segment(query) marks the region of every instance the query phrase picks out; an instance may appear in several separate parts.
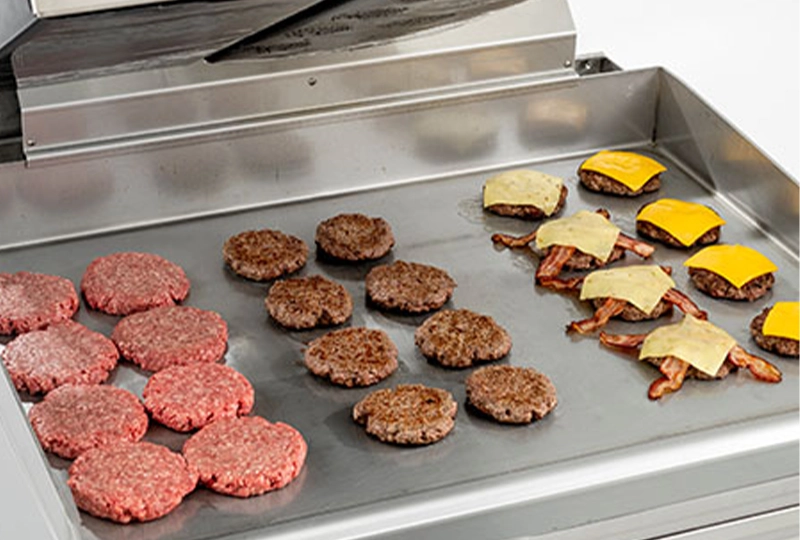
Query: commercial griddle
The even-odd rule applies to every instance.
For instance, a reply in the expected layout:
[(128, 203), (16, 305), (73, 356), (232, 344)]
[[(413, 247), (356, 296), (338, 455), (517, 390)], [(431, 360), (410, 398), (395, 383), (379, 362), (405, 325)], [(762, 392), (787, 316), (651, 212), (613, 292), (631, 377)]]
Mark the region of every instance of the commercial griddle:
[[(154, 522), (121, 526), (78, 511), (65, 484), (69, 462), (42, 453), (25, 417), (36, 398), (16, 393), (4, 369), (0, 371), (0, 539), (177, 539), (533, 538), (547, 540), (618, 538), (794, 538), (798, 532), (798, 363), (759, 350), (749, 336), (749, 320), (772, 302), (798, 299), (798, 185), (674, 75), (660, 68), (625, 71), (603, 56), (575, 57), (575, 31), (566, 0), (381, 2), (73, 0), (67, 2), (10, 0), (0, 13), (0, 272), (33, 271), (62, 275), (77, 284), (91, 259), (119, 250), (158, 253), (184, 267), (193, 285), (186, 304), (220, 312), (231, 329), (225, 362), (243, 373), (256, 388), (255, 414), (298, 427), (310, 445), (302, 475), (283, 490), (241, 500), (197, 489), (171, 514)], [(519, 251), (495, 249), (492, 233), (526, 234), (536, 225), (482, 211), (481, 184), (493, 173), (522, 166), (564, 177), (570, 192), (563, 215), (604, 206), (624, 232), (635, 234), (635, 212), (645, 203), (666, 196), (710, 205), (726, 219), (721, 242), (752, 246), (778, 265), (775, 287), (754, 303), (721, 302), (695, 291), (682, 265), (687, 253), (659, 246), (651, 261), (673, 266), (675, 282), (748, 350), (762, 355), (784, 373), (780, 385), (760, 383), (742, 370), (718, 382), (688, 381), (681, 391), (651, 403), (645, 394), (658, 371), (628, 355), (604, 349), (591, 337), (568, 336), (564, 325), (591, 314), (589, 305), (533, 286), (536, 258)], [(245, 229), (276, 228), (312, 242), (317, 223), (342, 211), (384, 216), (398, 239), (392, 254), (377, 263), (341, 266), (312, 256), (300, 275), (322, 274), (343, 283), (356, 302), (351, 325), (382, 328), (399, 347), (400, 369), (377, 388), (415, 381), (450, 390), (460, 405), (454, 432), (428, 447), (404, 448), (379, 443), (350, 419), (351, 406), (374, 388), (341, 389), (311, 376), (302, 365), (302, 348), (325, 331), (288, 332), (269, 321), (263, 302), (269, 285), (240, 279), (225, 268), (220, 250), (225, 239)], [(449, 306), (490, 314), (510, 332), (514, 344), (506, 364), (535, 367), (558, 386), (559, 405), (549, 417), (527, 426), (500, 426), (466, 409), (463, 381), (469, 371), (445, 370), (426, 361), (413, 344), (414, 330), (426, 317), (383, 313), (366, 304), (363, 278), (374, 264), (400, 259), (442, 266), (459, 282)], [(660, 192), (633, 199), (600, 196), (577, 185), (576, 168), (599, 149), (633, 149), (667, 165)], [(140, 395), (148, 374), (123, 361), (108, 381)], [(107, 335), (118, 320), (82, 306), (75, 319)], [(153, 424), (145, 438), (179, 450), (186, 437)], [(645, 332), (668, 321), (610, 323), (610, 333)]]

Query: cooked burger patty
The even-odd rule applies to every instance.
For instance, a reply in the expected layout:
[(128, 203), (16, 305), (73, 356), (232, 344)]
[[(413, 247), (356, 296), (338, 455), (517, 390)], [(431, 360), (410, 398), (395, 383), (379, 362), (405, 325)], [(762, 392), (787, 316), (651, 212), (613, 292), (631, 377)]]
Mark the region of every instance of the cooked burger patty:
[(368, 298), (376, 305), (384, 309), (400, 311), (410, 313), (423, 313), (437, 309), (444, 305), (450, 298), (456, 285), (455, 280), (445, 271), (436, 267), (413, 262), (397, 261), (389, 265), (382, 265), (374, 267), (366, 276), (366, 290)]
[(529, 220), (537, 220), (553, 216), (560, 212), (564, 205), (568, 194), (568, 186), (562, 185), (559, 199), (553, 212), (548, 216), (538, 207), (534, 205), (499, 204), (491, 205), (485, 208), (486, 210), (501, 216), (514, 217)]
[(242, 232), (227, 239), (223, 247), (223, 256), (226, 263), (236, 274), (249, 279), (259, 281), (270, 280), (299, 270), (306, 264), (308, 253), (308, 247), (303, 240), (276, 230), (265, 229), (246, 231)]
[(428, 318), (415, 332), (415, 343), (426, 357), (434, 360), (446, 367), (466, 368), (476, 363), (497, 360), (507, 355), (511, 348), (511, 339), (507, 331), (497, 324), (493, 318), (464, 309), (458, 310), (444, 310)]
[(543, 418), (557, 405), (557, 396), (555, 387), (547, 376), (533, 369), (506, 365), (483, 367), (473, 372), (465, 381), (467, 400), (476, 409), (502, 423), (527, 423)]
[(656, 175), (651, 178), (639, 189), (634, 191), (616, 180), (595, 171), (579, 170), (579, 175), (581, 183), (589, 190), (613, 195), (631, 197), (637, 196), (646, 193), (653, 192), (659, 189), (661, 185), (660, 180), (660, 174)]
[[(606, 261), (602, 261), (596, 257), (582, 252), (576, 249), (572, 256), (566, 262), (563, 267), (564, 270), (588, 270), (600, 268), (625, 257), (625, 250), (620, 247), (614, 246), (611, 253)], [(546, 257), (550, 253), (550, 248), (543, 249), (542, 258)]]
[(713, 297), (734, 300), (742, 300), (753, 301), (765, 295), (772, 287), (774, 283), (774, 275), (770, 273), (762, 275), (746, 283), (739, 289), (722, 277), (715, 273), (704, 269), (694, 268), (689, 268), (688, 272), (691, 279), (695, 286), (701, 291)]
[(750, 330), (753, 337), (758, 346), (765, 350), (784, 356), (797, 358), (800, 354), (798, 341), (790, 338), (763, 335), (763, 327), (767, 317), (773, 307), (767, 307), (758, 315), (753, 319), (750, 326)]
[(392, 374), (398, 367), (397, 355), (399, 350), (384, 331), (376, 329), (358, 328), (344, 328), (327, 334), (310, 342), (305, 353), (305, 363), (308, 369), (317, 376), (329, 379), (332, 383), (346, 387), (365, 386), (377, 383)]
[[(614, 317), (627, 321), (634, 322), (656, 319), (666, 314), (671, 313), (673, 305), (661, 299), (649, 315), (627, 301), (622, 312)], [(607, 299), (605, 298), (595, 298), (591, 300), (596, 309), (602, 306)]]
[(265, 304), (270, 316), (282, 326), (293, 329), (308, 329), (320, 326), (329, 326), (343, 323), (349, 319), (353, 310), (353, 301), (346, 289), (340, 284), (321, 276), (315, 275), (278, 281), (270, 289)]
[(380, 217), (371, 217), (357, 213), (352, 214), (341, 214), (328, 219), (319, 224), (316, 231), (315, 241), (319, 249), (325, 254), (336, 259), (353, 262), (378, 259), (386, 255), (394, 245), (395, 241), (391, 228), (387, 221)]
[(721, 231), (721, 226), (714, 227), (705, 233), (692, 244), (688, 246), (684, 245), (668, 232), (661, 228), (649, 222), (637, 220), (636, 225), (637, 232), (643, 236), (663, 243), (670, 246), (678, 248), (687, 249), (699, 245), (713, 244), (719, 240)]

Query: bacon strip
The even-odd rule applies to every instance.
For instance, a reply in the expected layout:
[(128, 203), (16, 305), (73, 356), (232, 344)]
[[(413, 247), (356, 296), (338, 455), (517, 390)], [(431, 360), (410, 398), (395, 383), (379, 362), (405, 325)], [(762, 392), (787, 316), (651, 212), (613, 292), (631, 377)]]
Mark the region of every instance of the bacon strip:
[(702, 320), (707, 320), (708, 314), (702, 310), (686, 295), (676, 289), (672, 288), (665, 293), (662, 299), (678, 307), (682, 311), (695, 317)]
[(681, 388), (689, 367), (689, 364), (673, 356), (669, 356), (664, 359), (659, 368), (664, 376), (658, 379), (651, 384), (648, 391), (648, 397), (652, 400), (656, 400), (668, 393), (676, 391)]
[(624, 299), (607, 298), (603, 305), (597, 308), (593, 317), (579, 321), (570, 323), (567, 328), (567, 332), (576, 331), (581, 334), (586, 334), (597, 330), (605, 326), (611, 318), (621, 313), (624, 309), (627, 303)]
[(782, 379), (782, 375), (779, 369), (762, 358), (751, 354), (747, 352), (737, 344), (729, 351), (728, 358), (735, 366), (742, 368), (747, 368), (753, 375), (756, 379), (771, 383), (779, 383)]
[(582, 284), (585, 278), (583, 275), (579, 277), (568, 278), (564, 279), (555, 277), (547, 277), (541, 278), (539, 284), (547, 288), (560, 292), (574, 292), (578, 290)]
[(643, 258), (648, 258), (654, 253), (655, 247), (649, 244), (630, 237), (620, 232), (615, 243), (616, 246), (633, 252)]
[(524, 247), (535, 240), (537, 231), (535, 230), (527, 235), (519, 237), (498, 233), (492, 235), (491, 239), (496, 244), (500, 244), (506, 247), (513, 248), (517, 248)]
[(576, 248), (572, 246), (568, 246), (554, 245), (545, 258), (541, 260), (536, 272), (536, 282), (545, 286), (548, 281), (552, 282), (558, 276), (566, 262), (570, 259), (575, 252)]
[(620, 334), (616, 335), (602, 332), (599, 335), (600, 344), (610, 347), (625, 349), (634, 349), (638, 347), (643, 343), (647, 336), (647, 334)]
[(604, 208), (599, 208), (594, 212), (602, 216), (607, 219), (610, 219), (610, 214), (608, 210)]

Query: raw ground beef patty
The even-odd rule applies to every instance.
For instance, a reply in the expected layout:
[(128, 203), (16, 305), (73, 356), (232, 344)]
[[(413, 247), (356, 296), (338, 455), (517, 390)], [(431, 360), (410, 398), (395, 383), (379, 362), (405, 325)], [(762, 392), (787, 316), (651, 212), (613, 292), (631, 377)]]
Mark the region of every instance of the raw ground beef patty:
[(34, 331), (17, 337), (7, 345), (2, 355), (4, 363), (17, 390), (32, 394), (45, 393), (65, 384), (99, 384), (107, 379), (111, 370), (115, 368), (119, 354), (113, 342), (101, 334), (93, 331), (78, 323), (70, 320), (50, 325), (47, 329)]
[(354, 262), (378, 259), (386, 255), (394, 245), (395, 241), (390, 225), (382, 217), (371, 217), (357, 213), (352, 214), (341, 214), (328, 219), (320, 223), (316, 230), (315, 241), (319, 249), (326, 255), (335, 259)]
[(213, 363), (221, 359), (225, 353), (228, 335), (227, 325), (220, 315), (214, 312), (186, 306), (167, 306), (127, 316), (116, 325), (111, 336), (123, 357), (150, 371), (157, 371), (175, 365), (187, 365), (195, 363)]
[(428, 318), (415, 332), (415, 343), (426, 357), (434, 360), (444, 366), (462, 368), (471, 366), (475, 363), (498, 360), (508, 354), (511, 348), (511, 339), (508, 333), (489, 316), (481, 315), (465, 309), (458, 310), (444, 310)]
[(457, 404), (450, 393), (442, 389), (429, 387), (419, 384), (406, 384), (391, 388), (377, 390), (369, 394), (354, 406), (352, 415), (355, 422), (364, 426), (367, 432), (384, 442), (403, 445), (422, 445), (434, 443), (445, 437), (454, 428)]
[(305, 363), (308, 369), (316, 375), (328, 379), (335, 384), (347, 387), (366, 386), (377, 383), (392, 374), (398, 367), (398, 349), (383, 330), (360, 328), (347, 328), (329, 333), (309, 343), (305, 356)]
[(90, 263), (83, 276), (81, 283), (81, 290), (87, 302), (92, 308), (114, 315), (124, 315), (157, 307), (173, 305), (185, 299), (189, 292), (190, 283), (183, 269), (179, 266), (160, 256), (151, 253), (121, 252), (97, 258)]
[(176, 431), (184, 432), (200, 428), (214, 421), (245, 415), (251, 411), (254, 403), (254, 389), (247, 379), (233, 368), (224, 365), (203, 363), (186, 366), (174, 366), (155, 373), (148, 381), (143, 391), (144, 405), (154, 420)]
[(279, 422), (273, 424), (260, 417), (243, 417), (235, 419), (218, 421), (208, 425), (189, 438), (184, 445), (183, 453), (191, 468), (198, 470), (201, 484), (217, 492), (238, 497), (247, 497), (257, 495), (286, 486), (301, 472), (307, 453), (307, 445), (301, 434), (291, 426)]
[(299, 270), (306, 264), (308, 253), (308, 247), (303, 240), (276, 230), (264, 229), (242, 232), (229, 238), (223, 246), (223, 255), (225, 262), (236, 274), (249, 279), (259, 281), (270, 280)]
[(68, 459), (73, 459), (89, 449), (127, 441), (136, 441), (142, 438), (147, 430), (148, 418), (143, 406), (135, 395), (125, 389), (104, 385), (66, 385), (53, 390), (45, 398), (30, 409), (29, 419), (43, 449)]
[(444, 305), (451, 297), (456, 286), (455, 280), (445, 271), (433, 266), (413, 262), (397, 261), (389, 265), (376, 266), (366, 275), (366, 290), (368, 298), (375, 304), (383, 309), (396, 310), (409, 313), (422, 313), (437, 309)]
[(504, 365), (487, 366), (474, 371), (465, 381), (466, 391), (468, 402), (478, 410), (502, 423), (528, 423), (546, 416), (557, 404), (556, 389), (548, 377), (534, 369)]
[(87, 451), (76, 460), (69, 469), (68, 485), (79, 508), (93, 515), (121, 523), (128, 523), (132, 521), (150, 521), (163, 516), (179, 505), (183, 497), (195, 489), (198, 475), (188, 467), (184, 458), (166, 447), (146, 442), (113, 445)]
[(270, 316), (282, 326), (292, 329), (309, 329), (320, 326), (329, 326), (343, 323), (349, 319), (353, 310), (353, 301), (346, 289), (340, 284), (321, 276), (316, 275), (307, 277), (291, 278), (276, 282), (270, 289), (265, 304)]
[(58, 276), (27, 272), (12, 273), (0, 273), (0, 334), (20, 334), (45, 327), (50, 324), (70, 319), (80, 306), (76, 290), (71, 281)]

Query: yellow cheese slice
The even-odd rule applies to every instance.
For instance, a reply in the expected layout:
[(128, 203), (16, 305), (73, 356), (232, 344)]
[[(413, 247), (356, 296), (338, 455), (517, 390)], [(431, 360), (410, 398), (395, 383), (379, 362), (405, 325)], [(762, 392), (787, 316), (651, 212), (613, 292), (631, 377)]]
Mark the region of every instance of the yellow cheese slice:
[(750, 248), (740, 245), (719, 245), (707, 247), (698, 252), (684, 262), (684, 266), (691, 268), (705, 269), (718, 274), (739, 289), (749, 281), (763, 275), (777, 271), (778, 267), (762, 254)]
[(604, 217), (594, 212), (586, 211), (580, 211), (571, 216), (550, 221), (539, 227), (536, 237), (536, 245), (540, 250), (554, 245), (573, 246), (584, 253), (592, 255), (603, 261), (607, 260), (611, 253), (621, 230)]
[(619, 268), (594, 271), (587, 276), (582, 285), (580, 297), (581, 300), (610, 297), (627, 301), (645, 313), (650, 314), (666, 292), (675, 286), (674, 282), (659, 266), (649, 265), (636, 265)]
[(708, 322), (699, 320), (687, 314), (680, 323), (661, 327), (654, 330), (645, 338), (640, 352), (639, 359), (673, 356), (688, 363), (704, 373), (712, 376), (716, 374), (732, 347), (736, 346), (736, 341), (725, 331)]
[(705, 233), (714, 228), (727, 223), (716, 212), (701, 204), (686, 202), (674, 199), (660, 199), (644, 207), (637, 216), (636, 220), (650, 223), (664, 230), (674, 237), (685, 246), (690, 246)]
[(800, 340), (800, 302), (777, 302), (770, 311), (765, 320), (762, 331), (763, 335)]
[(542, 210), (545, 215), (549, 216), (554, 212), (560, 197), (563, 184), (563, 179), (533, 170), (513, 170), (501, 173), (488, 179), (484, 185), (483, 198), (483, 204), (484, 208), (497, 204), (532, 205)]
[(580, 166), (580, 170), (593, 171), (607, 176), (625, 185), (633, 191), (638, 190), (654, 176), (667, 170), (664, 166), (652, 159), (635, 153), (615, 151), (601, 151), (589, 158)]

